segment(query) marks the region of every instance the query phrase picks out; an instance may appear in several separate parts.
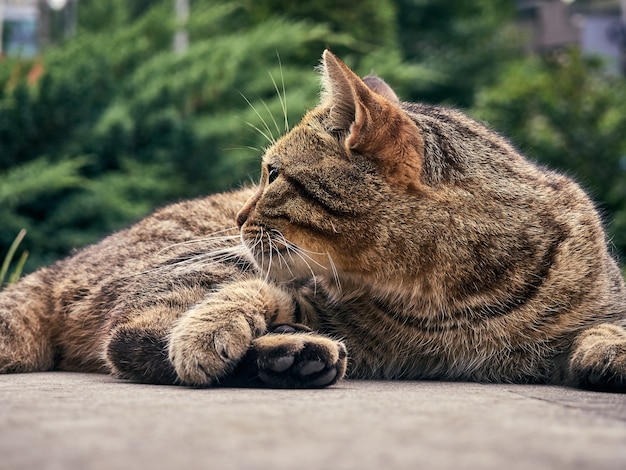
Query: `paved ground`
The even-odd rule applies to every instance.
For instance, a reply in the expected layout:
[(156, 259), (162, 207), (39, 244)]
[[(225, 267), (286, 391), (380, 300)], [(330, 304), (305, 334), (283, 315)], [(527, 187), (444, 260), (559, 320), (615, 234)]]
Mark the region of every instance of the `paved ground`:
[(556, 387), (410, 382), (347, 381), (326, 390), (200, 389), (130, 384), (105, 376), (56, 372), (0, 376), (0, 468), (4, 470), (179, 469), (453, 469), (626, 469), (626, 394), (595, 393)]

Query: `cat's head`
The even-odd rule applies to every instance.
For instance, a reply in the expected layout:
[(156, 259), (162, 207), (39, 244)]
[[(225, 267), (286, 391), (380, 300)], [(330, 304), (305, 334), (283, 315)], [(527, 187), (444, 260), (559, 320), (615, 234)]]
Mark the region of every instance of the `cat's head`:
[(411, 207), (428, 189), (422, 181), (424, 143), (419, 129), (401, 108), (397, 96), (385, 82), (375, 76), (361, 79), (329, 51), (325, 51), (321, 65), (323, 86), (320, 105), (308, 113), (299, 124), (268, 149), (263, 158), (261, 181), (256, 193), (241, 210), (237, 218), (243, 240), (263, 270), (269, 270), (270, 276), (280, 281), (312, 275), (332, 277), (334, 268), (341, 273), (368, 276), (387, 275), (391, 272), (402, 274), (402, 252), (411, 242)]

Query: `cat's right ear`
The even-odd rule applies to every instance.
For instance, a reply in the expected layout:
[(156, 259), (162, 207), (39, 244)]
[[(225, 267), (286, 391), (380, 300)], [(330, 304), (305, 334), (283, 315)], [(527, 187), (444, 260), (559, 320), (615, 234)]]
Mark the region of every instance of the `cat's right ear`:
[(404, 113), (399, 106), (399, 101), (389, 86), (381, 79), (372, 76), (366, 81), (360, 78), (333, 54), (326, 50), (323, 55), (322, 66), (323, 93), (321, 106), (329, 108), (329, 124), (333, 129), (347, 132), (344, 144), (348, 153), (357, 152), (372, 159), (384, 174), (394, 183), (411, 188), (416, 188), (420, 186), (423, 152), (423, 141), (417, 127)]

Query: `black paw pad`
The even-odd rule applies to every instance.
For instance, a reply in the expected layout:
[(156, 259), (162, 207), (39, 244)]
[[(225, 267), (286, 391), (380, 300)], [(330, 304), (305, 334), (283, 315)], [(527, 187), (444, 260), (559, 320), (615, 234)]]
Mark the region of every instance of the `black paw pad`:
[(293, 365), (295, 361), (295, 357), (291, 355), (285, 355), (283, 356), (279, 356), (267, 361), (268, 368), (274, 372), (281, 373), (289, 369)]
[(304, 376), (311, 375), (315, 373), (319, 372), (325, 368), (326, 368), (326, 364), (320, 360), (314, 360), (312, 361), (308, 361), (301, 364), (299, 369), (299, 373)]
[(315, 388), (328, 386), (333, 384), (343, 376), (347, 355), (343, 344), (326, 339), (321, 342), (303, 340), (302, 335), (295, 334), (283, 337), (281, 342), (257, 348), (257, 366), (259, 379), (268, 386), (280, 388)]

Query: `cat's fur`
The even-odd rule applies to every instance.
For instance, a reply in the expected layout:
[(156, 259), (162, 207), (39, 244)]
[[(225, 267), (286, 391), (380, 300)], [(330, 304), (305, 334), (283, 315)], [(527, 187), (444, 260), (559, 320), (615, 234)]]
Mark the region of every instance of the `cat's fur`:
[(322, 65), (324, 92), (321, 104), (264, 154), (260, 186), (170, 206), (66, 260), (32, 274), (0, 294), (0, 372), (15, 372), (59, 369), (110, 372), (135, 381), (203, 385), (218, 383), (295, 387), (330, 385), (347, 373), (354, 378), (407, 379), (451, 379), (496, 382), (547, 382), (625, 391), (626, 385), (626, 289), (617, 266), (608, 251), (600, 219), (587, 195), (570, 179), (527, 162), (506, 140), (455, 110), (402, 102), (379, 77), (360, 79), (330, 52), (325, 52)]

